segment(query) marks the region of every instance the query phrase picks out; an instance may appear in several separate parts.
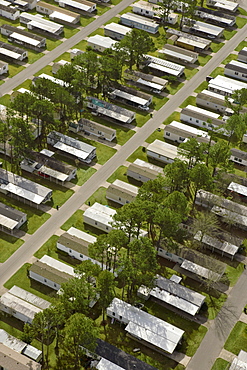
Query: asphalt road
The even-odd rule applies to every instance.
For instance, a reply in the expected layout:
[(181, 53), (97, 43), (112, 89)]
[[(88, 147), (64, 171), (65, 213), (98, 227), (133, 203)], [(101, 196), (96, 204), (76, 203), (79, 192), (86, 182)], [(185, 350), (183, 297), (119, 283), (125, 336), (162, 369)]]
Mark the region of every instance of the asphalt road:
[(133, 0), (122, 0), (121, 2), (96, 19), (76, 34), (70, 38), (64, 41), (57, 47), (32, 64), (16, 75), (8, 80), (2, 85), (0, 87), (0, 96), (5, 95), (25, 81), (60, 56), (93, 32), (122, 11), (131, 4), (133, 3)]

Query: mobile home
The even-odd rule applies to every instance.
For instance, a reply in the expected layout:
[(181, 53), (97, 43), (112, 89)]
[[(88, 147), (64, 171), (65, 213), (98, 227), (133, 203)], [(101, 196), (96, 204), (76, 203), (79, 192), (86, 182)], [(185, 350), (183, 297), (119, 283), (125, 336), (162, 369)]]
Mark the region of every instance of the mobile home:
[[(157, 5), (151, 5), (150, 3), (141, 0), (133, 4), (133, 8), (132, 9), (133, 13), (138, 14), (145, 17), (154, 18), (154, 19), (159, 21), (161, 20), (160, 13), (160, 7)], [(167, 19), (167, 23), (172, 24), (176, 24), (178, 20), (178, 15), (175, 13), (169, 13)]]
[(151, 158), (161, 162), (165, 164), (172, 163), (176, 158), (187, 161), (187, 160), (180, 155), (179, 155), (178, 151), (178, 147), (167, 143), (156, 139), (153, 143), (149, 144), (146, 149), (147, 156)]
[(1, 30), (1, 34), (8, 37), (9, 42), (14, 42), (22, 45), (25, 47), (39, 51), (44, 48), (45, 48), (46, 44), (46, 38), (36, 35), (32, 33), (7, 24), (3, 24), (0, 28)]
[(127, 170), (127, 176), (143, 183), (152, 180), (156, 179), (159, 175), (164, 175), (164, 173), (163, 168), (160, 167), (144, 161), (140, 159), (136, 159), (133, 163), (130, 164)]
[(76, 12), (89, 13), (93, 13), (96, 9), (96, 4), (92, 2), (85, 0), (54, 0), (59, 3), (59, 7), (65, 8), (66, 7), (71, 8)]
[(224, 123), (220, 118), (219, 120), (220, 114), (211, 112), (201, 108), (195, 106), (189, 105), (187, 107), (183, 108), (180, 114), (180, 117), (181, 121), (186, 122), (205, 129), (212, 130), (213, 128), (217, 128), (220, 126)]
[(174, 45), (166, 44), (163, 49), (159, 50), (159, 53), (164, 54), (165, 54), (168, 59), (178, 61), (186, 64), (189, 63), (194, 63), (197, 61), (198, 57), (198, 53), (184, 49), (180, 47)]
[(238, 57), (238, 61), (245, 63), (247, 63), (247, 47), (244, 47), (240, 52), (239, 50)]
[(159, 28), (159, 24), (154, 21), (148, 19), (139, 15), (138, 15), (131, 13), (126, 13), (122, 15), (121, 14), (120, 21), (121, 23), (126, 26), (130, 27), (135, 28), (146, 31), (152, 34), (156, 34), (158, 32)]
[(134, 201), (138, 193), (139, 188), (138, 187), (125, 182), (117, 179), (113, 183), (108, 186), (106, 193), (106, 199), (110, 200), (119, 204), (123, 205), (131, 202)]
[(12, 6), (10, 2), (4, 1), (3, 3), (3, 0), (0, 4), (0, 16), (11, 20), (14, 21), (18, 20), (20, 16), (20, 11), (16, 8)]
[(235, 148), (231, 148), (231, 155), (230, 160), (236, 164), (241, 166), (242, 167), (246, 169), (247, 167), (247, 152), (243, 151), (240, 150)]
[(101, 139), (109, 141), (113, 141), (116, 137), (116, 130), (98, 123), (84, 118), (82, 118), (77, 122), (79, 123), (72, 122), (70, 123), (69, 130), (74, 132), (78, 132), (81, 131), (97, 137)]
[(150, 68), (162, 75), (167, 75), (165, 74), (171, 75), (177, 77), (181, 77), (181, 76), (184, 72), (185, 67), (181, 65), (159, 58), (154, 57), (150, 55), (145, 55), (146, 58), (144, 63)]
[(229, 62), (231, 63), (226, 64), (224, 71), (224, 75), (233, 78), (235, 78), (242, 81), (247, 82), (247, 66), (246, 64), (239, 61), (233, 60)]
[(50, 20), (60, 22), (58, 23), (73, 24), (77, 24), (80, 20), (80, 15), (71, 11), (64, 9), (58, 8), (57, 6), (41, 1), (40, 0), (37, 4), (36, 9), (37, 12), (44, 14), (48, 16), (49, 16)]
[(1, 61), (0, 62), (0, 75), (2, 75), (6, 73), (8, 73), (8, 63)]
[(15, 46), (5, 43), (0, 41), (0, 58), (2, 58), (7, 60), (13, 63), (20, 61), (22, 61), (28, 57), (28, 53), (27, 51)]
[(210, 7), (214, 7), (221, 11), (227, 11), (235, 13), (237, 10), (239, 6), (240, 5), (236, 2), (234, 2), (226, 0), (207, 0), (206, 4)]
[(119, 41), (123, 39), (126, 35), (132, 31), (132, 28), (116, 23), (113, 22), (104, 26), (104, 34), (106, 37), (110, 37)]
[(105, 37), (97, 34), (97, 35), (92, 36), (87, 39), (88, 46), (92, 48), (93, 50), (97, 51), (102, 52), (109, 48), (111, 48), (115, 45), (117, 41), (113, 40), (109, 37)]
[(132, 88), (127, 87), (120, 85), (119, 88), (115, 89), (110, 93), (109, 97), (114, 100), (120, 101), (121, 103), (129, 105), (142, 110), (149, 110), (149, 107), (152, 102), (152, 96)]
[(197, 51), (201, 52), (205, 50), (209, 49), (210, 45), (211, 45), (211, 41), (207, 39), (194, 35), (189, 34), (176, 29), (171, 29), (169, 28), (165, 33), (169, 36), (173, 36), (173, 35), (177, 37), (176, 44), (177, 46), (193, 51)]
[(217, 38), (219, 38), (223, 36), (224, 28), (220, 27), (214, 25), (199, 21), (194, 21), (196, 20), (191, 21), (190, 19), (185, 18), (185, 23), (183, 23), (182, 30), (183, 31), (198, 35), (204, 37), (212, 39)]
[[(211, 110), (228, 115), (234, 114), (232, 110), (226, 106), (225, 97), (224, 95), (208, 90), (204, 90), (196, 95), (196, 104), (204, 108), (208, 108)], [(233, 99), (229, 98), (229, 102), (233, 103)]]
[(32, 30), (36, 32), (40, 32), (50, 34), (48, 35), (56, 37), (63, 33), (63, 26), (54, 22), (49, 21), (44, 18), (41, 15), (37, 14), (36, 15), (27, 13), (23, 12), (25, 13), (21, 13), (20, 18), (20, 23), (22, 23), (26, 25), (27, 29)]
[(171, 123), (165, 126), (164, 131), (164, 138), (167, 139), (180, 143), (184, 142), (186, 139), (191, 138), (196, 138), (197, 141), (201, 143), (207, 143), (207, 145), (210, 141), (210, 137), (207, 132), (201, 130), (182, 123), (176, 121), (172, 121)]
[(218, 93), (225, 96), (227, 95), (230, 96), (237, 90), (244, 89), (242, 88), (247, 89), (247, 83), (246, 83), (239, 81), (234, 80), (234, 79), (219, 75), (215, 76), (217, 77), (211, 79), (209, 82), (208, 86), (208, 90)]
[(147, 74), (137, 71), (126, 69), (124, 72), (124, 78), (129, 81), (140, 87), (144, 89), (150, 90), (155, 93), (159, 94), (164, 90), (168, 83), (168, 81), (162, 78), (148, 74)]
[(2, 203), (0, 203), (0, 227), (1, 231), (2, 231), (13, 234), (16, 230), (20, 228), (27, 220), (27, 214), (20, 211), (16, 209), (6, 205)]
[(222, 27), (231, 27), (235, 25), (236, 20), (235, 16), (232, 16), (227, 14), (223, 14), (219, 11), (215, 11), (207, 8), (201, 7), (198, 6), (195, 11), (195, 15), (199, 17), (209, 23), (215, 24)]

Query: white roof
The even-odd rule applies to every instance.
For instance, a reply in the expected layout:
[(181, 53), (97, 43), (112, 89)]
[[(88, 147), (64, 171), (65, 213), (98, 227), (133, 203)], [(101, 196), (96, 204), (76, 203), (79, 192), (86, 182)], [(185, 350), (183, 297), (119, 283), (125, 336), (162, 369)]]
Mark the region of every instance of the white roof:
[(194, 61), (194, 57), (189, 55), (186, 55), (181, 52), (176, 51), (168, 49), (164, 47), (163, 49), (157, 51), (160, 53), (161, 53), (172, 56), (176, 58), (181, 59), (185, 61), (193, 63), (192, 62)]
[(229, 210), (222, 207), (216, 206), (214, 206), (211, 210), (211, 212), (215, 213), (217, 215), (225, 218), (231, 222), (242, 226), (247, 227), (247, 216), (245, 216), (247, 213), (245, 213), (245, 215), (232, 211)]
[(147, 10), (152, 11), (157, 10), (155, 11), (159, 10), (159, 6), (152, 3), (152, 4), (149, 3), (145, 1), (140, 0), (140, 1), (137, 2), (133, 4), (133, 8), (136, 7), (138, 8)]
[(35, 314), (42, 311), (41, 309), (19, 298), (14, 296), (11, 294), (7, 292), (2, 295), (0, 299), (0, 305), (6, 306), (14, 311), (15, 311), (24, 315), (30, 319), (32, 321), (35, 315)]
[(69, 234), (78, 238), (86, 241), (90, 243), (91, 244), (95, 243), (97, 240), (97, 238), (76, 228), (72, 227), (66, 232)]
[(17, 40), (22, 41), (29, 44), (34, 46), (38, 46), (40, 43), (41, 42), (30, 37), (20, 34), (16, 32), (14, 32), (11, 34), (11, 38), (12, 37)]
[(36, 204), (41, 204), (44, 199), (44, 197), (40, 195), (34, 193), (17, 185), (10, 183), (6, 184), (8, 185), (1, 184), (0, 187), (5, 190), (27, 200), (31, 201)]
[(104, 26), (104, 29), (112, 31), (120, 34), (125, 35), (129, 32), (131, 32), (132, 29), (126, 26), (116, 23), (113, 22)]
[(238, 3), (225, 0), (219, 0), (213, 5), (216, 7), (218, 7), (225, 10), (234, 11), (237, 9), (238, 5)]
[[(59, 12), (59, 10), (57, 11), (55, 11), (51, 14), (49, 15), (57, 19), (65, 21), (69, 23), (72, 23), (76, 18), (76, 16), (73, 16), (69, 15)], [(68, 1), (70, 0), (66, 0)]]
[(23, 350), (27, 345), (26, 343), (16, 338), (5, 331), (6, 330), (0, 329), (0, 343), (4, 344), (6, 347), (10, 348), (19, 353), (21, 353)]
[(160, 91), (163, 90), (164, 86), (158, 84), (150, 81), (145, 80), (141, 78), (140, 78), (136, 81), (141, 84), (149, 87), (153, 89), (160, 90)]
[(182, 72), (185, 68), (185, 67), (176, 63), (172, 62), (159, 58), (149, 55), (145, 55), (146, 59), (147, 57), (149, 62), (160, 65), (168, 68), (171, 69)]
[(187, 109), (188, 109), (192, 111), (206, 116), (207, 117), (213, 118), (215, 119), (219, 119), (220, 115), (217, 113), (212, 112), (202, 108), (196, 107), (198, 106), (189, 105), (184, 108)]
[(234, 359), (229, 369), (230, 370), (247, 370), (247, 352), (240, 350), (239, 355), (235, 358)]
[(68, 175), (65, 174), (56, 170), (50, 168), (44, 165), (42, 165), (38, 170), (38, 171), (43, 173), (49, 176), (58, 180), (62, 181), (62, 182), (67, 180), (68, 179)]
[(187, 132), (197, 136), (205, 137), (206, 138), (210, 138), (210, 137), (207, 132), (204, 131), (188, 125), (182, 123), (177, 121), (172, 121), (170, 124), (166, 125), (164, 131), (168, 131), (169, 133), (169, 127), (174, 127), (180, 130), (182, 130), (187, 131)]
[(243, 185), (235, 183), (236, 182), (231, 182), (229, 186), (228, 185), (228, 190), (233, 191), (239, 194), (247, 197), (247, 187)]
[(77, 275), (74, 273), (74, 269), (73, 267), (59, 261), (47, 255), (44, 255), (39, 261), (62, 272), (64, 272), (74, 277)]
[(133, 194), (137, 195), (139, 190), (140, 189), (136, 186), (130, 184), (126, 182), (116, 179), (116, 180), (111, 184), (116, 186), (118, 187), (124, 191), (125, 190), (126, 190), (133, 193)]
[(157, 27), (160, 25), (154, 21), (150, 20), (147, 19), (147, 18), (131, 13), (127, 12), (129, 13), (122, 14), (120, 20), (125, 19), (139, 23), (148, 27)]
[[(204, 94), (208, 96), (222, 100), (223, 103), (225, 103), (225, 99), (224, 95), (222, 95), (213, 91), (207, 90), (206, 89), (202, 91), (201, 94)], [(233, 99), (229, 98), (229, 101), (232, 102), (233, 102)]]
[(105, 224), (111, 227), (110, 222), (114, 221), (112, 217), (116, 214), (116, 210), (96, 202), (92, 206), (87, 209), (86, 210), (83, 215), (101, 223)]
[(111, 362), (104, 358), (101, 358), (101, 359), (97, 365), (96, 368), (98, 370), (124, 370), (123, 368)]
[(195, 240), (201, 241), (205, 244), (210, 246), (222, 252), (224, 252), (232, 256), (234, 256), (238, 251), (238, 247), (235, 245), (226, 241), (221, 241), (218, 239), (209, 235), (204, 234), (201, 240), (201, 233), (199, 230), (194, 237)]
[(40, 153), (46, 155), (48, 157), (52, 157), (54, 154), (54, 152), (44, 148), (44, 149), (41, 150)]
[(20, 19), (23, 18), (26, 20), (26, 19), (30, 21), (29, 23), (38, 28), (40, 28), (48, 31), (52, 33), (64, 28), (63, 27), (63, 26), (54, 22), (52, 22), (44, 18), (43, 17), (43, 16), (36, 14), (36, 15), (24, 12), (20, 14)]
[(164, 171), (163, 168), (160, 167), (152, 164), (152, 163), (147, 162), (140, 159), (136, 159), (133, 163), (139, 166), (153, 170), (158, 172), (162, 174), (163, 174)]
[(114, 40), (113, 40), (109, 37), (102, 36), (97, 34), (97, 35), (92, 36), (87, 39), (87, 42), (99, 46), (107, 48), (110, 48), (118, 42)]
[[(247, 66), (246, 63), (241, 62), (237, 60), (231, 60), (228, 64), (231, 65), (236, 66), (246, 71), (247, 70)], [(225, 68), (227, 68), (227, 65), (226, 66)]]
[(92, 7), (88, 5), (75, 1), (71, 0), (60, 0), (59, 3), (65, 4), (75, 8), (80, 9), (84, 11), (89, 11)]
[(197, 40), (182, 36), (180, 36), (177, 40), (177, 42), (183, 43), (189, 45), (191, 45), (197, 48), (204, 49), (207, 47), (207, 44), (204, 42)]
[(63, 87), (64, 86), (68, 85), (67, 84), (66, 82), (60, 79), (58, 79), (54, 77), (44, 73), (41, 74), (37, 77), (47, 79), (57, 84), (58, 84)]
[(213, 281), (218, 281), (220, 278), (220, 274), (219, 274), (208, 269), (190, 261), (186, 260), (184, 260), (181, 265), (181, 269), (182, 268), (188, 271), (196, 274), (204, 278), (209, 279)]
[(45, 309), (49, 307), (50, 306), (50, 302), (47, 301), (15, 285), (7, 292), (9, 293), (24, 300), (24, 301), (28, 302), (41, 309)]
[(203, 22), (199, 21), (193, 21), (193, 29), (195, 29), (199, 31), (213, 35), (217, 37), (219, 35), (224, 31), (224, 28), (218, 26)]
[(148, 66), (151, 68), (161, 71), (165, 73), (166, 73), (176, 76), (180, 76), (178, 75), (182, 72), (166, 67), (167, 66), (163, 66), (159, 64), (153, 63), (151, 62)]
[(0, 225), (4, 226), (5, 227), (10, 230), (12, 230), (18, 225), (18, 221), (16, 221), (10, 218), (0, 214)]
[(167, 157), (171, 159), (180, 158), (184, 160), (186, 160), (186, 159), (181, 157), (178, 153), (178, 147), (156, 139), (154, 142), (148, 145), (146, 150), (152, 152), (159, 154), (159, 155)]
[(112, 93), (112, 94), (129, 101), (133, 102), (142, 106), (146, 105), (149, 101), (148, 99), (141, 98), (137, 96), (131, 94), (118, 89), (115, 89)]
[(112, 302), (108, 308), (109, 312), (115, 312), (118, 316), (122, 316), (124, 322), (127, 322), (128, 324), (125, 330), (134, 335), (160, 348), (169, 353), (173, 353), (173, 352), (181, 338), (184, 333), (184, 331), (170, 324), (131, 305), (115, 297)]
[(5, 47), (0, 47), (0, 54), (1, 54), (5, 55), (14, 59), (16, 59), (20, 58), (21, 54), (18, 53), (4, 48)]
[(68, 145), (59, 141), (57, 143), (53, 145), (55, 148), (70, 154), (74, 156), (84, 160), (88, 157), (89, 153), (85, 152), (81, 150)]
[(247, 84), (243, 82), (226, 77), (225, 76), (217, 75), (217, 76), (209, 81), (209, 88), (216, 89), (220, 91), (223, 91), (228, 93), (231, 94), (236, 90), (239, 90), (243, 88), (247, 89)]
[(98, 105), (97, 110), (98, 112), (104, 115), (109, 117), (120, 121), (126, 123), (129, 121), (130, 117), (118, 112), (102, 107), (99, 107)]

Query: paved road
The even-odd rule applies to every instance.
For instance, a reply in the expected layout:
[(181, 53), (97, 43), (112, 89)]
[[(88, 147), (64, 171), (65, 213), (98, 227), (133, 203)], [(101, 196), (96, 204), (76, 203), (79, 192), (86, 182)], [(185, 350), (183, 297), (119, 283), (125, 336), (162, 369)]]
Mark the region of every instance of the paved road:
[(58, 47), (46, 54), (41, 58), (37, 61), (29, 66), (19, 73), (5, 82), (4, 84), (0, 86), (0, 97), (8, 93), (15, 88), (53, 61), (65, 52), (66, 52), (71, 48), (104, 24), (123, 10), (131, 4), (132, 4), (133, 0), (122, 0), (119, 4), (110, 9), (105, 13), (99, 17), (76, 34), (70, 38), (62, 42)]
[(143, 127), (139, 129), (135, 135), (103, 166), (60, 208), (59, 212), (54, 213), (47, 222), (36, 231), (6, 262), (1, 265), (0, 278), (0, 287), (25, 263), (29, 260), (32, 256), (46, 241), (50, 237), (55, 234), (60, 227), (99, 187), (138, 147), (142, 145), (145, 140), (154, 130), (158, 128), (169, 115), (174, 112), (179, 105), (189, 96), (200, 83), (204, 81), (206, 76), (214, 70), (246, 36), (247, 32), (247, 24), (230, 40), (224, 46), (192, 79), (186, 82), (184, 87), (174, 96), (157, 112), (153, 116)]

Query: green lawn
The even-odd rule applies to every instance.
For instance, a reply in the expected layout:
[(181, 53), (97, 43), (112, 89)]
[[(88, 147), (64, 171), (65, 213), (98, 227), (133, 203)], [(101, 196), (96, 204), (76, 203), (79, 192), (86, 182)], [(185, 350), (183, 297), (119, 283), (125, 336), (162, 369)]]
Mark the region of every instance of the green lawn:
[(128, 7), (124, 9), (124, 10), (119, 13), (120, 15), (124, 14), (128, 12), (132, 12), (132, 8), (133, 7), (129, 6)]
[(164, 141), (164, 131), (162, 128), (160, 131), (156, 130), (148, 137), (145, 141), (150, 144), (151, 143), (155, 140), (157, 139), (163, 141)]
[(23, 289), (24, 289), (46, 300), (51, 301), (52, 301), (52, 298), (56, 297), (56, 291), (51, 289), (50, 288), (43, 285), (28, 278), (28, 268), (32, 265), (27, 263), (26, 263), (7, 281), (4, 285), (5, 288), (9, 289), (14, 285), (16, 285)]
[(86, 51), (87, 45), (87, 41), (85, 40), (83, 40), (81, 41), (72, 48), (75, 48), (81, 50)]
[[(234, 31), (224, 30), (224, 34), (223, 32), (225, 40), (230, 40), (237, 32), (238, 31)], [(242, 26), (238, 28), (242, 28), (243, 27), (245, 23), (241, 24), (243, 23), (239, 22)], [(241, 20), (243, 19), (241, 18), (240, 18)]]
[(237, 60), (237, 55), (235, 54), (232, 54), (228, 55), (228, 57), (224, 59), (225, 60), (221, 63), (223, 64), (227, 64), (232, 60)]
[(194, 91), (197, 93), (201, 92), (202, 90), (207, 89), (208, 83), (205, 81), (201, 83)]
[(226, 341), (224, 348), (229, 351), (235, 354), (236, 355), (238, 355), (241, 349), (246, 349), (247, 347), (247, 324), (244, 323), (240, 321), (238, 321), (232, 330), (227, 340)]
[(181, 349), (179, 347), (179, 351), (189, 356), (193, 356), (200, 344), (208, 329), (196, 323), (185, 319), (176, 314), (168, 309), (151, 301), (147, 301), (145, 305), (149, 313), (161, 319), (166, 321), (171, 324), (185, 331), (182, 341)]
[[(86, 27), (89, 24), (95, 20), (95, 18), (93, 17), (84, 16), (82, 17), (81, 15), (80, 20), (80, 24), (82, 27)], [(83, 40), (86, 44), (87, 42)]]
[(46, 40), (47, 50), (50, 51), (54, 49), (62, 43), (62, 41), (58, 40), (49, 39), (47, 38)]
[(217, 53), (224, 45), (224, 43), (216, 43), (212, 42), (211, 44), (211, 48), (212, 52)]
[(22, 239), (19, 239), (15, 237), (4, 233), (5, 232), (0, 232), (0, 263), (2, 263), (6, 261), (24, 242)]
[(6, 94), (0, 97), (0, 104), (7, 106), (10, 104), (10, 95), (8, 94)]
[(199, 54), (198, 59), (199, 65), (204, 66), (212, 57), (210, 55), (204, 56), (200, 56)]
[(236, 20), (236, 24), (238, 28), (240, 28), (245, 27), (243, 26), (247, 23), (247, 19), (241, 17), (237, 17)]
[(225, 273), (230, 283), (230, 287), (231, 286), (235, 285), (241, 275), (244, 270), (244, 265), (241, 263), (240, 263), (236, 266), (238, 267), (233, 267), (229, 265), (227, 265)]
[(75, 28), (71, 28), (71, 27), (64, 26), (64, 37), (68, 39), (69, 38), (73, 36), (80, 31), (78, 30), (80, 29)]
[(114, 17), (112, 18), (107, 22), (103, 25), (106, 25), (112, 23), (119, 23), (120, 19), (119, 17)]
[(126, 167), (122, 165), (122, 166), (119, 167), (107, 180), (107, 182), (112, 183), (117, 179), (121, 180), (122, 181), (128, 182), (127, 177), (127, 167)]
[(57, 258), (57, 253), (54, 252), (58, 249), (56, 249), (56, 243), (60, 236), (54, 235), (48, 239), (42, 246), (34, 255), (35, 257), (39, 259), (45, 255), (47, 255), (54, 258)]
[(153, 96), (153, 98), (152, 103), (155, 110), (159, 110), (169, 99), (164, 97), (159, 96), (155, 95), (157, 96)]
[(247, 11), (240, 7), (239, 6), (238, 10), (241, 15), (243, 15), (247, 16)]
[(81, 167), (77, 168), (77, 177), (71, 181), (71, 182), (80, 186), (82, 186), (97, 170), (91, 167), (85, 166), (79, 166)]
[(108, 6), (104, 4), (97, 4), (97, 15), (100, 16), (106, 12), (110, 9), (109, 6)]
[(36, 73), (35, 72), (35, 76), (38, 76), (43, 73), (53, 76), (52, 71), (52, 67), (49, 65), (48, 65), (42, 69)]
[(191, 79), (198, 71), (198, 69), (194, 68), (188, 69), (190, 68), (185, 68), (184, 72), (186, 79), (187, 80)]
[(224, 75), (224, 68), (220, 67), (218, 67), (209, 75), (215, 78), (216, 76), (220, 75)]
[(74, 227), (78, 229), (88, 233), (96, 237), (101, 234), (102, 234), (102, 231), (83, 223), (83, 211), (81, 210), (77, 210), (61, 227), (61, 229), (67, 231), (70, 227)]
[(8, 77), (10, 77), (10, 78), (14, 76), (26, 68), (24, 66), (9, 64), (8, 68), (9, 72), (8, 73)]
[(103, 205), (108, 205), (108, 202), (106, 198), (106, 190), (108, 190), (104, 187), (99, 187), (94, 194), (93, 194), (89, 197), (85, 203), (88, 204), (92, 205), (91, 206), (96, 202), (97, 202)]
[(146, 112), (144, 113), (136, 113), (136, 123), (138, 127), (142, 127), (150, 118), (150, 115)]
[(175, 83), (168, 84), (167, 87), (166, 87), (170, 94), (173, 95), (177, 93), (177, 91), (181, 89), (184, 85), (184, 83), (174, 82)]
[(184, 108), (188, 105), (196, 105), (196, 97), (192, 96), (189, 96), (180, 106), (180, 108)]
[(66, 52), (64, 53), (53, 61), (56, 62), (57, 62), (61, 60), (65, 60), (70, 62), (71, 61), (70, 54), (69, 52)]
[(30, 79), (25, 80), (21, 85), (20, 85), (13, 89), (15, 91), (21, 88), (25, 88), (29, 90), (32, 82)]
[(241, 42), (240, 42), (238, 46), (235, 48), (236, 51), (240, 51), (245, 47), (247, 46), (247, 41), (243, 41)]
[(104, 36), (104, 29), (103, 28), (99, 28), (97, 29), (88, 36), (90, 37), (95, 35), (99, 35)]
[(163, 124), (167, 125), (171, 123), (174, 119), (176, 121), (180, 121), (180, 113), (175, 111), (175, 112), (172, 113), (163, 123)]
[(28, 51), (28, 63), (31, 64), (35, 62), (39, 59), (44, 56), (44, 54), (40, 52), (30, 51)]
[(229, 362), (226, 361), (226, 360), (219, 358), (217, 358), (211, 370), (227, 370), (229, 366)]
[(142, 149), (144, 148), (142, 146), (137, 149), (128, 157), (127, 161), (131, 162), (133, 163), (136, 159), (140, 158), (139, 159), (146, 161), (148, 161), (147, 159), (146, 150), (145, 153)]

